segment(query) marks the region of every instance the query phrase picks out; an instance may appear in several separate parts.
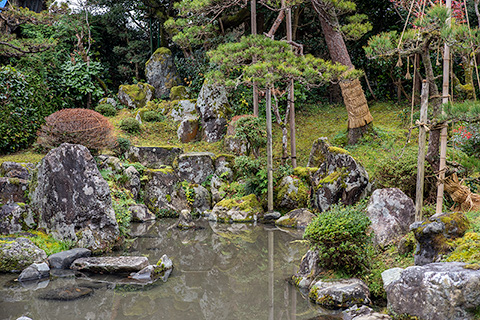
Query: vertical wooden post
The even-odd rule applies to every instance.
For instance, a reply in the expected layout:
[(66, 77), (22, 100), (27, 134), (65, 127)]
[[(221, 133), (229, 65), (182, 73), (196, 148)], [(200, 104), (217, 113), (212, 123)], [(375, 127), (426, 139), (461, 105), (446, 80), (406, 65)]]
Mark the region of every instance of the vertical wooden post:
[[(252, 35), (256, 35), (257, 33), (256, 11), (256, 0), (251, 0), (251, 31)], [(254, 81), (253, 86), (253, 110), (254, 116), (258, 116), (259, 114), (259, 107), (258, 92), (258, 88), (256, 83)]]
[(416, 195), (416, 204), (415, 221), (422, 221), (423, 191), (424, 193), (424, 173), (426, 137), (426, 129), (424, 125), (427, 120), (428, 102), (429, 90), (429, 86), (428, 81), (424, 80), (422, 85), (421, 100), (420, 122), (419, 131), (419, 139), (418, 143), (419, 145), (417, 165), (417, 172)]
[[(441, 213), (443, 208), (443, 203), (444, 185), (443, 181), (445, 178), (446, 158), (447, 138), (447, 127), (445, 126), (441, 128), (440, 137), (440, 152), (439, 175), (439, 180), (437, 192), (436, 213)], [(448, 103), (449, 87), (450, 61), (450, 48), (445, 42), (444, 49), (443, 74), (442, 99), (442, 104)], [(451, 0), (446, 0), (446, 6), (449, 13), (448, 24), (451, 24)], [(442, 107), (442, 114), (443, 112), (443, 105)]]
[[(290, 117), (289, 121), (290, 131), (291, 153), (292, 167), (295, 168), (297, 167), (296, 154), (296, 148), (295, 115), (295, 109), (294, 98), (295, 100), (294, 91), (294, 80), (292, 79), (289, 86), (289, 94), (288, 103), (290, 110)], [(293, 41), (292, 30), (292, 11), (290, 6), (286, 10), (286, 14), (287, 16), (286, 21), (287, 37), (287, 41)]]
[(268, 194), (267, 198), (268, 204), (268, 210), (269, 212), (273, 211), (273, 161), (272, 138), (272, 117), (271, 108), (272, 110), (271, 101), (271, 88), (268, 84), (266, 91), (266, 115), (267, 137), (267, 165), (268, 187)]

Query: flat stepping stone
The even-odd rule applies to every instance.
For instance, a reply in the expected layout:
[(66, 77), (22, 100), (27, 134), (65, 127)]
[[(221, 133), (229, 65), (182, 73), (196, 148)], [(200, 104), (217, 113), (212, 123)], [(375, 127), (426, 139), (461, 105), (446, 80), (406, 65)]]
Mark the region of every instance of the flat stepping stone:
[(90, 295), (93, 293), (93, 289), (84, 287), (68, 287), (64, 288), (60, 288), (51, 290), (45, 292), (39, 296), (40, 299), (49, 300), (66, 301), (70, 301), (85, 297)]
[(91, 250), (84, 248), (77, 248), (69, 250), (53, 254), (48, 257), (49, 266), (53, 269), (68, 269), (72, 263), (76, 260), (80, 258), (89, 257), (91, 256)]
[(75, 270), (84, 271), (95, 273), (108, 273), (112, 274), (117, 273), (126, 273), (137, 272), (149, 265), (148, 258), (141, 256), (120, 256), (118, 257), (98, 257), (80, 258), (74, 261), (71, 266), (71, 269)]

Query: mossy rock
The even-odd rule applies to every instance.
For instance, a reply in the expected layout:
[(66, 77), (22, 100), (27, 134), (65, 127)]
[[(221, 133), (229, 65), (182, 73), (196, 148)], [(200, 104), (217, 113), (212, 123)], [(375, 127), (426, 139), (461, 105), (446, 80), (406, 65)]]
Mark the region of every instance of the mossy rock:
[(171, 88), (170, 93), (170, 100), (185, 100), (189, 99), (188, 91), (187, 90), (185, 86), (175, 86)]
[(257, 220), (259, 216), (263, 214), (263, 209), (260, 203), (257, 199), (255, 195), (251, 194), (238, 199), (224, 199), (217, 203), (210, 214), (209, 219), (221, 222), (252, 222)]
[(119, 88), (118, 97), (121, 103), (132, 109), (144, 107), (147, 103), (149, 101), (154, 97), (155, 92), (155, 88), (149, 84), (143, 83), (137, 83), (139, 84), (127, 85), (121, 85)]

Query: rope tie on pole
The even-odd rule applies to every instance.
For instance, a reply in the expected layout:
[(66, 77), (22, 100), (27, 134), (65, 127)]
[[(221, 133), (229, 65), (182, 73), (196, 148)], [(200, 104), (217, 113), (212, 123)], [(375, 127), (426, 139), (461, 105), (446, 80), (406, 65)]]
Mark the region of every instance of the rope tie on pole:
[(415, 125), (419, 127), (423, 127), (426, 131), (427, 132), (428, 132), (432, 129), (430, 129), (430, 125), (427, 123), (419, 121), (421, 120), (416, 120)]

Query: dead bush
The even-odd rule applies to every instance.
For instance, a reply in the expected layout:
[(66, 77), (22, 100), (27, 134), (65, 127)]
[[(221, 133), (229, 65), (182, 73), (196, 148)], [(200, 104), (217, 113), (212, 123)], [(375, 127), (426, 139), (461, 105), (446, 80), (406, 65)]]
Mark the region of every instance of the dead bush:
[(88, 109), (63, 109), (52, 114), (45, 118), (46, 122), (41, 128), (38, 133), (38, 144), (46, 148), (53, 148), (58, 146), (63, 143), (81, 144), (89, 149), (94, 151), (108, 148), (112, 148), (115, 144), (115, 137), (113, 133), (113, 127), (110, 123), (107, 118), (103, 116), (99, 113)]

